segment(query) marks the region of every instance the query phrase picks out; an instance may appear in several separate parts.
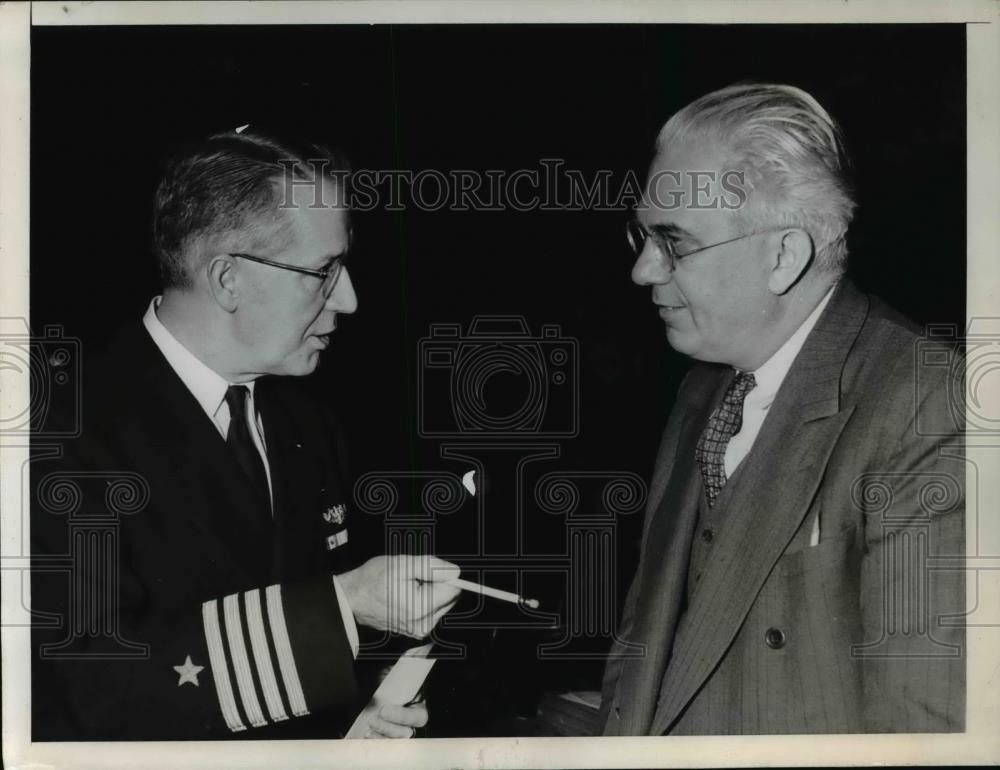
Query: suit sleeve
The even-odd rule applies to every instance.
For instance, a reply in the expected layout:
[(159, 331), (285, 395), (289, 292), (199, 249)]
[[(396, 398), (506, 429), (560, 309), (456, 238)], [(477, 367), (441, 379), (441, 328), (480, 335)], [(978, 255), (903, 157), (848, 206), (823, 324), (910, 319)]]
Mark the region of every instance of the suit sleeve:
[[(248, 738), (265, 728), (353, 703), (356, 696), (353, 656), (330, 574), (294, 583), (263, 585), (164, 608), (148, 598), (148, 581), (170, 581), (171, 575), (150, 575), (129, 553), (128, 538), (103, 535), (99, 523), (46, 513), (35, 499), (32, 520), (33, 561), (32, 608), (36, 618), (33, 633), (33, 738), (39, 740)], [(107, 483), (80, 472), (80, 484), (93, 497)], [(89, 510), (102, 510), (103, 501), (93, 500)], [(68, 460), (60, 466), (80, 468)], [(80, 510), (88, 510), (87, 493)]]
[[(602, 679), (602, 696), (598, 721), (603, 724), (605, 735), (619, 735), (619, 722), (613, 710), (616, 690), (626, 660), (622, 646), (616, 640), (611, 646)], [(626, 641), (632, 641), (641, 575), (650, 556), (646, 547), (647, 536), (652, 522), (654, 511), (648, 508), (643, 525), (637, 568), (633, 574), (630, 586), (626, 596), (616, 638)], [(663, 435), (654, 468), (663, 469), (663, 473), (669, 473), (668, 458), (676, 455), (676, 442), (679, 435), (680, 419), (684, 410), (677, 405), (687, 403), (687, 389), (693, 376), (689, 371), (680, 384), (674, 407)]]
[[(616, 640), (612, 645), (602, 678), (602, 696), (599, 712), (598, 723), (603, 725), (603, 735), (619, 735), (619, 720), (614, 712), (616, 691), (625, 661), (620, 645)], [(639, 571), (643, 568), (640, 564), (626, 597), (618, 633), (620, 639), (629, 640), (631, 636), (638, 595)]]
[(937, 371), (919, 370), (916, 386), (912, 376), (899, 378), (907, 387), (895, 395), (896, 404), (906, 404), (906, 413), (894, 410), (898, 426), (884, 468), (876, 468), (855, 486), (856, 497), (866, 509), (865, 552), (862, 562), (860, 594), (865, 643), (851, 650), (861, 661), (865, 731), (870, 732), (944, 732), (964, 729), (966, 666), (964, 627), (965, 589), (963, 569), (965, 504), (965, 466), (960, 411), (952, 408), (956, 391)]

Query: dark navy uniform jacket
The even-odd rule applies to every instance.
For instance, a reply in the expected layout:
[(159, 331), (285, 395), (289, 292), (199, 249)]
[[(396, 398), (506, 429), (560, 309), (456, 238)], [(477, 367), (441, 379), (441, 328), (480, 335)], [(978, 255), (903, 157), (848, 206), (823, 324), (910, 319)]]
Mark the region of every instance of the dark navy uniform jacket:
[(36, 740), (336, 737), (357, 711), (357, 691), (353, 658), (331, 576), (351, 566), (337, 424), (331, 413), (309, 397), (294, 378), (261, 378), (254, 394), (263, 423), (273, 488), (272, 519), (218, 431), (143, 328), (138, 324), (124, 331), (99, 360), (84, 363), (79, 414), (49, 417), (79, 424), (78, 438), (59, 442), (33, 440), (32, 478), (32, 736)]

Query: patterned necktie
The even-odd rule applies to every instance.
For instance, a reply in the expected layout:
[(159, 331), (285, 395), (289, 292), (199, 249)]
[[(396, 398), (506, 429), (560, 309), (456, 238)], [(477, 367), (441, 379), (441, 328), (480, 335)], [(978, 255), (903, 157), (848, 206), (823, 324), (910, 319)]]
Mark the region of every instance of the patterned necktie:
[(226, 442), (249, 479), (255, 494), (263, 500), (266, 511), (271, 512), (270, 496), (264, 464), (251, 436), (247, 418), (247, 401), (250, 395), (248, 387), (233, 385), (227, 389), (225, 399), (230, 411), (230, 421)]
[(722, 400), (712, 414), (696, 445), (695, 456), (700, 466), (709, 508), (713, 507), (717, 498), (726, 482), (724, 459), (726, 448), (730, 440), (741, 428), (743, 415), (743, 407), (746, 396), (756, 385), (754, 375), (738, 371)]

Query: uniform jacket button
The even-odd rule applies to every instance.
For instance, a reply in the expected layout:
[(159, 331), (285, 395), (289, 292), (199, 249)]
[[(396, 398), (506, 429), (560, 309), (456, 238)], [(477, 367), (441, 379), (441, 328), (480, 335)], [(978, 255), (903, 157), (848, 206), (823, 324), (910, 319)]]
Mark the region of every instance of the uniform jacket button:
[(779, 649), (785, 646), (786, 642), (786, 634), (780, 629), (772, 627), (765, 632), (764, 636), (766, 645), (773, 649)]
[(706, 543), (711, 543), (714, 537), (713, 532), (710, 528), (706, 528), (701, 531), (700, 535), (702, 540)]

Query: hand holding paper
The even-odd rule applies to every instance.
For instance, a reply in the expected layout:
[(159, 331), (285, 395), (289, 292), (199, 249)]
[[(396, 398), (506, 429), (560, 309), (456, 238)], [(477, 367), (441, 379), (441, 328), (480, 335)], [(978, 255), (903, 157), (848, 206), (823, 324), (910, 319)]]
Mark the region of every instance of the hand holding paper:
[(391, 704), (383, 704), (369, 719), (369, 733), (365, 737), (376, 738), (405, 739), (414, 737), (417, 729), (426, 725), (428, 720), (428, 711), (425, 702), (421, 701), (407, 706)]
[(406, 651), (388, 673), (365, 708), (361, 711), (345, 737), (349, 739), (360, 738), (411, 738), (417, 729), (427, 723), (427, 709), (422, 703), (413, 704), (413, 700), (417, 695), (435, 661), (427, 657), (433, 644), (426, 644)]

